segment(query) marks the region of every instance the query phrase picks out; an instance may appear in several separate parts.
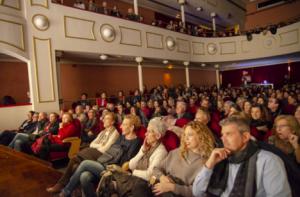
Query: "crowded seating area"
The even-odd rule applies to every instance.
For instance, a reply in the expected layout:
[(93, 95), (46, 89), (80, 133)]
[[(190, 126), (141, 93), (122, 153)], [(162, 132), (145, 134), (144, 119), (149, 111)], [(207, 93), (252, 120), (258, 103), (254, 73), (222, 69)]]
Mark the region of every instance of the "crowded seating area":
[[(170, 20), (166, 19), (155, 19), (150, 23), (145, 23), (143, 16), (135, 14), (132, 7), (127, 8), (127, 13), (123, 13), (119, 10), (117, 5), (113, 5), (113, 6), (109, 8), (106, 1), (100, 1), (90, 0), (86, 1), (82, 0), (74, 0), (73, 7), (75, 8), (97, 13), (111, 16), (142, 23), (166, 29), (177, 32), (199, 37), (228, 37), (244, 35), (248, 36), (251, 34), (258, 34), (262, 33), (265, 34), (269, 31), (272, 32), (276, 31), (275, 29), (298, 22), (300, 20), (300, 16), (289, 20), (274, 24), (270, 24), (266, 26), (256, 27), (254, 29), (250, 29), (246, 31), (241, 31), (239, 25), (235, 25), (231, 27), (222, 28), (215, 32), (213, 30), (209, 25), (205, 24), (196, 24), (190, 23), (184, 24), (181, 20), (179, 15)], [(59, 4), (66, 5), (63, 0), (52, 0), (53, 3), (57, 3)], [(168, 16), (164, 18), (169, 18)]]
[[(263, 196), (299, 196), (299, 190), (296, 184), (300, 177), (300, 149), (299, 145), (300, 129), (300, 84), (290, 84), (276, 90), (269, 87), (241, 87), (237, 88), (225, 87), (218, 91), (216, 87), (189, 87), (179, 86), (172, 88), (160, 85), (144, 92), (135, 91), (130, 95), (126, 95), (120, 90), (117, 97), (108, 97), (104, 91), (97, 99), (89, 99), (87, 94), (83, 93), (78, 101), (74, 102), (71, 109), (63, 109), (60, 114), (30, 111), (21, 126), (13, 131), (1, 131), (0, 138), (0, 143), (18, 151), (27, 153), (48, 161), (63, 158), (62, 153), (67, 153), (71, 149), (75, 152), (70, 156), (68, 165), (62, 177), (52, 187), (46, 188), (49, 193), (57, 193), (61, 196), (69, 196), (75, 193), (80, 193), (80, 187), (84, 196), (103, 196), (112, 195), (125, 196), (129, 195), (139, 196), (165, 195), (169, 192), (171, 196), (200, 196), (218, 191), (218, 195), (225, 193), (235, 196), (235, 192), (256, 192)], [(228, 179), (235, 175), (237, 180), (226, 186), (222, 186), (224, 177), (224, 170), (229, 170)], [(240, 168), (245, 170), (231, 171), (231, 165), (241, 165)], [(72, 148), (74, 140), (81, 142), (77, 149)], [(238, 181), (246, 181), (247, 185), (237, 186)], [(256, 174), (251, 170), (257, 161)], [(252, 179), (257, 180), (248, 187), (248, 183)], [(250, 172), (253, 178), (245, 180)], [(245, 150), (245, 156), (238, 155)], [(63, 154), (66, 158), (69, 154)], [(229, 169), (224, 166), (229, 165)]]

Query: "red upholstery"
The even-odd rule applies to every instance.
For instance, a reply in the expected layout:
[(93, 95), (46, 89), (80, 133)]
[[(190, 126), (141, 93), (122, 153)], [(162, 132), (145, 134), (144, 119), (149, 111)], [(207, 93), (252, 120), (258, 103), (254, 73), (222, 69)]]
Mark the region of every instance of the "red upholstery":
[(168, 130), (162, 140), (162, 143), (166, 146), (164, 147), (168, 150), (166, 151), (170, 151), (179, 147), (180, 141), (179, 137), (173, 132)]
[(219, 123), (221, 120), (221, 113), (218, 111), (216, 111), (212, 113), (211, 118), (210, 124), (209, 126), (210, 128), (216, 136), (220, 138), (221, 136), (221, 125), (220, 127)]
[(144, 141), (146, 132), (147, 132), (147, 130), (144, 126), (140, 126), (142, 127), (136, 132), (136, 135), (143, 141)]

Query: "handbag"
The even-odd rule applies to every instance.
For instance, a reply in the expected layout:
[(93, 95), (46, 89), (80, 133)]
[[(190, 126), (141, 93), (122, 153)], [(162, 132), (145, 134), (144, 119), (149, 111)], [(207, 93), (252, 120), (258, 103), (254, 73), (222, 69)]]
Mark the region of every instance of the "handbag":
[(121, 145), (117, 144), (113, 144), (111, 147), (98, 158), (97, 161), (105, 166), (111, 164), (117, 164), (120, 160), (122, 156), (124, 151)]
[(45, 145), (49, 145), (50, 147), (51, 142), (49, 138), (50, 138), (50, 135), (45, 135), (41, 137), (36, 140), (31, 146), (31, 150), (32, 150), (34, 154), (38, 154), (40, 151), (42, 146)]

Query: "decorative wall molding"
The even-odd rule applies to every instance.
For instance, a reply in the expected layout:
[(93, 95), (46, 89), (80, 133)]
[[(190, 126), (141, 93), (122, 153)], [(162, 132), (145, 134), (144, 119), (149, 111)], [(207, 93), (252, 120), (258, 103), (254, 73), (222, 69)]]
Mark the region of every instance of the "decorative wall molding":
[(33, 36), (34, 61), (34, 65), (36, 82), (37, 94), (37, 98), (39, 103), (43, 103), (56, 102), (55, 95), (54, 85), (53, 72), (52, 48), (51, 43), (51, 39), (45, 39), (34, 37)]
[(120, 44), (127, 45), (142, 47), (142, 34), (141, 30), (132, 28), (125, 27), (123, 26), (119, 26), (121, 35)]
[(214, 43), (208, 43), (207, 46), (207, 50), (208, 54), (213, 55), (217, 53), (218, 49), (217, 50), (217, 45)]
[(175, 39), (177, 40), (177, 47), (178, 45), (177, 50), (177, 52), (184, 53), (190, 53), (190, 44), (189, 40), (182, 39), (180, 38)]
[(3, 6), (18, 10), (21, 10), (21, 4), (20, 0), (2, 0), (2, 1), (0, 0), (0, 5)]
[(280, 47), (282, 47), (294, 45), (299, 43), (299, 29), (294, 29), (292, 30), (280, 33), (279, 35), (280, 39)]
[(202, 42), (192, 42), (193, 55), (205, 55), (205, 44)]
[(147, 48), (160, 49), (164, 49), (163, 41), (163, 37), (165, 37), (161, 34), (159, 34), (151, 32), (146, 32), (146, 38), (147, 44)]
[(36, 6), (45, 7), (43, 8), (49, 9), (49, 7), (48, 0), (30, 0), (31, 6)]
[(3, 43), (14, 47), (23, 51), (25, 51), (24, 31), (24, 27), (23, 24), (16, 22), (4, 19), (0, 19), (0, 27), (1, 31), (0, 38), (0, 43)]
[[(114, 27), (110, 24), (102, 24), (100, 27), (100, 34), (103, 40), (107, 42), (113, 42), (115, 40), (116, 36), (116, 32)], [(112, 34), (110, 37), (107, 37), (105, 34), (106, 29), (110, 29)]]
[(236, 50), (236, 42), (234, 41), (230, 42), (222, 42), (218, 43), (220, 44), (220, 55), (236, 54), (237, 53)]
[[(95, 21), (91, 20), (84, 19), (71, 16), (64, 16), (64, 27), (65, 37), (68, 38), (74, 38), (78, 39), (91, 40), (95, 41), (96, 40), (94, 32)], [(78, 28), (80, 28), (80, 32), (79, 30)]]
[[(50, 23), (48, 17), (42, 14), (35, 14), (32, 18), (32, 23), (35, 28), (40, 31), (44, 31), (48, 30), (49, 26), (50, 28)], [(37, 20), (38, 17), (38, 20), (46, 20), (44, 21), (34, 21)], [(45, 24), (38, 24), (38, 25), (35, 23), (41, 23), (41, 22)], [(39, 25), (43, 26), (44, 27), (39, 27)]]

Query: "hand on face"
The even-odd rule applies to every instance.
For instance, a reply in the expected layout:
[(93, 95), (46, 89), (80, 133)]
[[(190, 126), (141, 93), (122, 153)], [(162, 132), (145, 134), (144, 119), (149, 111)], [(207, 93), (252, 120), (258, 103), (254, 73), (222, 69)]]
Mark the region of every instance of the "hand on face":
[(205, 165), (207, 168), (211, 169), (218, 163), (229, 157), (229, 156), (231, 152), (231, 151), (225, 148), (217, 148), (213, 150), (210, 156)]
[(291, 143), (294, 148), (294, 149), (298, 148), (299, 145), (298, 142), (299, 137), (297, 135), (291, 134), (290, 134), (288, 139), (290, 143)]

